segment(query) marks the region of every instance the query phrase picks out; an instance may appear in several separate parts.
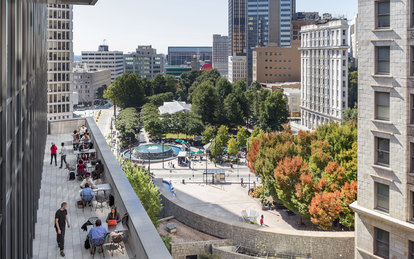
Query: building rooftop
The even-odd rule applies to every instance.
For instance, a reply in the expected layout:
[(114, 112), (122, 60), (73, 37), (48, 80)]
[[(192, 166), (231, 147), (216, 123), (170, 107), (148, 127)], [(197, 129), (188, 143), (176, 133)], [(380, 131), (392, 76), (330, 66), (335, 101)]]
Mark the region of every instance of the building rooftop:
[[(80, 199), (80, 182), (76, 180), (69, 181), (69, 171), (65, 169), (59, 169), (60, 158), (58, 154), (58, 166), (50, 165), (50, 143), (54, 142), (60, 149), (60, 143), (64, 142), (67, 149), (67, 161), (71, 166), (77, 162), (73, 149), (71, 132), (84, 124), (88, 129), (96, 151), (97, 158), (101, 160), (104, 168), (102, 183), (109, 184), (111, 190), (105, 196), (114, 195), (115, 204), (120, 214), (128, 213), (129, 219), (126, 227), (125, 250), (123, 255), (120, 251), (114, 251), (114, 258), (172, 258), (169, 253), (132, 187), (124, 174), (101, 132), (92, 117), (84, 119), (74, 119), (49, 122), (49, 134), (47, 138), (46, 152), (44, 162), (40, 194), (39, 207), (37, 214), (37, 221), (35, 229), (35, 239), (33, 245), (33, 258), (58, 258), (59, 250), (56, 241), (56, 232), (53, 226), (55, 212), (59, 209), (62, 202), (68, 202), (68, 216), (71, 227), (66, 229), (65, 240), (65, 250), (66, 258), (91, 258), (90, 251), (83, 248), (87, 233), (80, 228), (91, 217), (97, 217), (104, 222), (110, 210), (107, 203), (99, 204), (93, 200), (93, 206), (82, 209), (77, 208), (76, 204)], [(112, 252), (109, 245), (105, 249), (105, 257), (110, 258)], [(102, 258), (102, 254), (95, 253), (95, 258)]]
[(172, 101), (174, 102), (164, 102), (163, 106), (160, 106), (159, 109), (160, 114), (164, 114), (168, 113), (169, 114), (173, 114), (179, 112), (190, 112), (191, 110), (191, 104), (188, 104), (184, 102)]

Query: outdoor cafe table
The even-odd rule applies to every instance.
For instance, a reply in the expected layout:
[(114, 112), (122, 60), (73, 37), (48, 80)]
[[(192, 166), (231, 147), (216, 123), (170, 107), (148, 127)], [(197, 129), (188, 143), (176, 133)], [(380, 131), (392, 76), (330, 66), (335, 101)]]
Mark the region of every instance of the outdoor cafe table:
[[(128, 230), (128, 228), (126, 224), (122, 224), (120, 221), (116, 226), (107, 226), (109, 225), (105, 222), (102, 222), (102, 226), (109, 232), (127, 232)], [(90, 229), (91, 229), (95, 226), (91, 225), (88, 225), (87, 228), (89, 234)]]
[(88, 149), (90, 150), (77, 151), (79, 150), (74, 151), (75, 156), (76, 155), (87, 154), (91, 154), (96, 153), (96, 150), (94, 149)]
[(78, 144), (85, 143), (90, 143), (93, 141), (90, 139), (86, 140), (72, 140), (72, 144), (76, 144), (74, 145)]
[(95, 192), (104, 191), (102, 192), (110, 191), (111, 189), (111, 188), (110, 184), (98, 184), (93, 186), (96, 188), (91, 189)]

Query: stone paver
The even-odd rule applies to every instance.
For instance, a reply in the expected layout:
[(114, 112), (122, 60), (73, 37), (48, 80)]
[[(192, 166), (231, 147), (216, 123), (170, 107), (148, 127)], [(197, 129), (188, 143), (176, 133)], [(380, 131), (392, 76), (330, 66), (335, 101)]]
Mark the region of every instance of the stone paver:
[[(88, 207), (83, 210), (76, 207), (76, 202), (80, 200), (79, 191), (79, 181), (68, 181), (68, 170), (64, 169), (59, 169), (60, 163), (60, 157), (58, 156), (58, 166), (50, 165), (50, 145), (53, 141), (58, 147), (58, 154), (60, 149), (60, 143), (65, 142), (68, 152), (67, 162), (74, 161), (75, 157), (73, 151), (72, 145), (69, 144), (71, 140), (71, 135), (67, 134), (60, 135), (49, 135), (47, 140), (42, 179), (39, 203), (39, 208), (37, 213), (36, 234), (33, 244), (33, 258), (37, 259), (50, 258), (60, 258), (59, 251), (56, 240), (56, 232), (54, 228), (54, 218), (56, 210), (60, 208), (60, 204), (64, 201), (68, 203), (68, 216), (71, 227), (66, 229), (65, 240), (65, 250), (66, 258), (74, 258), (78, 259), (85, 258), (91, 258), (90, 250), (86, 250), (83, 246), (88, 232), (81, 231), (81, 226), (87, 221), (89, 217), (98, 217), (104, 221), (109, 210), (108, 208), (94, 210), (96, 207), (90, 208)], [(128, 258), (128, 253), (123, 254), (115, 252), (113, 258)], [(94, 258), (103, 258), (101, 254), (96, 253)], [(109, 258), (112, 256), (106, 251), (105, 257)]]

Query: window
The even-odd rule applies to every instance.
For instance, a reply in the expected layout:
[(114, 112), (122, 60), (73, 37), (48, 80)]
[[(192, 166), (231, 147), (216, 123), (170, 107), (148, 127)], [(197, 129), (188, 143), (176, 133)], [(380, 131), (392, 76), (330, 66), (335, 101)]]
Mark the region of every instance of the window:
[(390, 26), (390, 1), (379, 1), (377, 2), (376, 11), (376, 15), (377, 15), (376, 19), (377, 24), (377, 28), (389, 28)]
[(413, 76), (414, 76), (414, 46), (411, 46), (410, 49), (411, 50), (410, 57), (410, 75)]
[(414, 259), (414, 242), (410, 240), (409, 241), (409, 254), (408, 258), (410, 259)]
[(376, 193), (376, 204), (375, 208), (382, 211), (388, 212), (389, 210), (389, 186), (384, 184), (379, 183), (375, 183)]
[(390, 145), (390, 141), (389, 139), (379, 138), (377, 136), (376, 141), (376, 164), (382, 165), (385, 166), (389, 166)]
[[(414, 221), (414, 193), (412, 190), (410, 193), (410, 211), (411, 215), (410, 216), (412, 221)], [(414, 257), (412, 258), (414, 259)]]
[(374, 250), (375, 255), (385, 258), (389, 258), (389, 232), (383, 230), (378, 228), (374, 228), (374, 235), (375, 239)]
[(414, 0), (411, 0), (410, 2), (411, 6), (410, 8), (411, 12), (411, 27), (414, 27)]
[(375, 92), (375, 119), (380, 120), (384, 120), (389, 121), (390, 119), (390, 93), (384, 92)]
[(410, 99), (410, 123), (413, 124), (414, 124), (414, 94), (411, 94), (410, 97), (411, 101)]
[(384, 47), (376, 47), (376, 74), (379, 74), (386, 75), (390, 74), (390, 47), (388, 46)]

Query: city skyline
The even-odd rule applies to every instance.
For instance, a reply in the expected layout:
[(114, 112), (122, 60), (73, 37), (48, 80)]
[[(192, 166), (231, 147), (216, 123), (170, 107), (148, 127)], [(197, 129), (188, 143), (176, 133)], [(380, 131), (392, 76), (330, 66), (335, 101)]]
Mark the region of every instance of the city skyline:
[[(170, 2), (160, 1), (142, 2), (138, 3), (132, 0), (124, 0), (123, 5), (117, 5), (112, 1), (99, 1), (93, 8), (86, 6), (74, 6), (74, 54), (78, 56), (83, 51), (97, 50), (98, 47), (105, 39), (111, 50), (120, 50), (126, 53), (134, 51), (138, 45), (152, 45), (160, 53), (166, 54), (169, 46), (212, 46), (212, 34), (228, 35), (228, 1), (221, 0), (201, 1), (178, 1)], [(357, 11), (357, 1), (339, 3), (326, 0), (319, 0), (310, 2), (305, 0), (297, 0), (297, 11), (317, 11), (321, 13), (331, 13), (335, 16), (343, 15), (351, 21)], [(160, 4), (164, 5), (162, 9), (156, 10), (160, 17), (151, 16), (145, 10), (155, 10)], [(203, 14), (214, 14), (214, 17), (203, 17)], [(178, 12), (170, 12), (174, 9)]]

